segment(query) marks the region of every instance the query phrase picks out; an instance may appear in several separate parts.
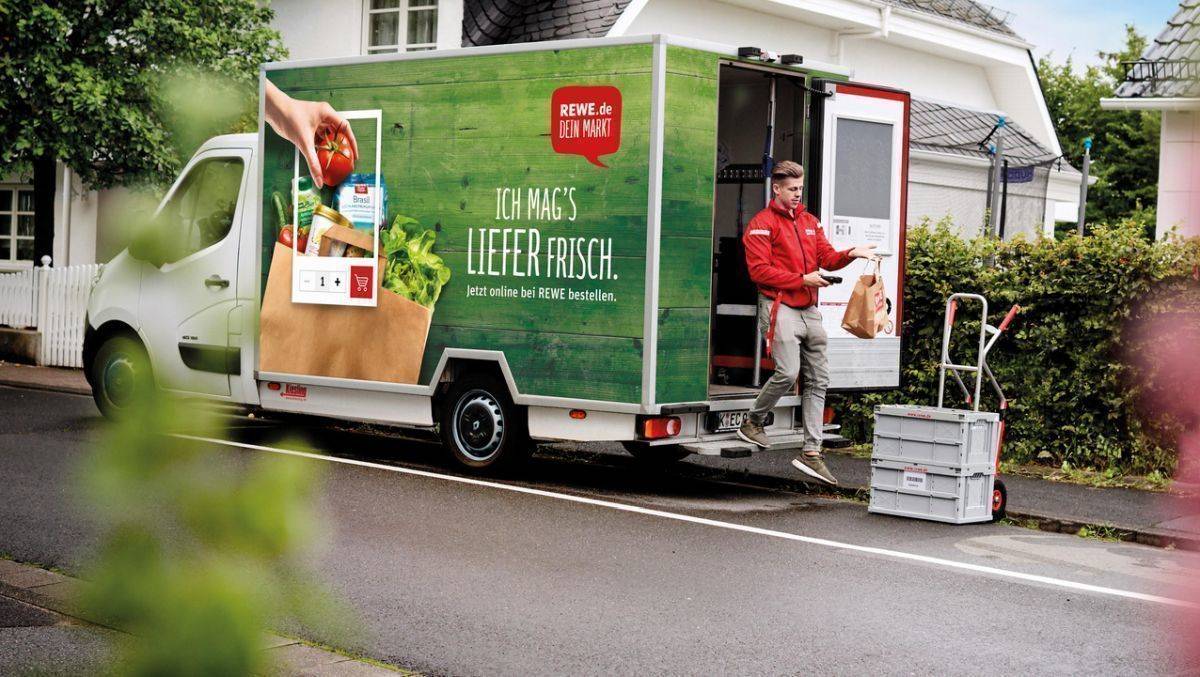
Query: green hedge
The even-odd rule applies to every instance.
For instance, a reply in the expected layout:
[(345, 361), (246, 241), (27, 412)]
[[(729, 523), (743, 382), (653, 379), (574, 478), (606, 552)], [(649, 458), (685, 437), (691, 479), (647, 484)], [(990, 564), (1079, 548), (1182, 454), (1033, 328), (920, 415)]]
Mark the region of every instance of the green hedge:
[[(1199, 296), (1194, 276), (1200, 257), (1200, 239), (1151, 242), (1145, 238), (1144, 223), (1133, 221), (1098, 227), (1085, 238), (998, 241), (988, 238), (962, 240), (946, 221), (908, 228), (907, 275), (904, 298), (902, 387), (896, 391), (835, 397), (845, 435), (863, 443), (870, 440), (874, 405), (884, 403), (936, 404), (936, 377), (946, 296), (954, 292), (975, 292), (989, 299), (992, 325), (998, 324), (1012, 303), (1020, 304), (1024, 310), (989, 355), (989, 362), (1009, 400), (1008, 429), (1004, 458), (1130, 472), (1173, 472), (1176, 455), (1163, 433), (1173, 422), (1139, 417), (1135, 402), (1140, 376), (1129, 363), (1128, 329), (1143, 316), (1182, 296), (1194, 304)], [(978, 306), (960, 307), (952, 347), (951, 358), (962, 365), (974, 363), (979, 329)], [(947, 406), (964, 407), (960, 389), (947, 377)], [(985, 381), (983, 406), (994, 411), (997, 403)]]

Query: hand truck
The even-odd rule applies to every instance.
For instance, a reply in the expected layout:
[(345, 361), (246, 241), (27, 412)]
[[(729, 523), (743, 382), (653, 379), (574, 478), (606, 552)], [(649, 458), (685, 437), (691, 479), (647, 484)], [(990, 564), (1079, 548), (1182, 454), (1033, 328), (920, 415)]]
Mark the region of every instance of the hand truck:
[[(1019, 305), (1014, 304), (1010, 309), (998, 327), (987, 324), (989, 305), (986, 298), (978, 294), (954, 293), (947, 300), (939, 365), (938, 408), (944, 408), (946, 374), (950, 373), (962, 391), (968, 406), (973, 406), (973, 411), (979, 411), (982, 381), (985, 375), (999, 398), (999, 431), (994, 459), (996, 478), (993, 486), (992, 501), (992, 519), (1002, 519), (1006, 513), (1007, 493), (1004, 483), (999, 479), (1001, 450), (1004, 442), (1007, 401), (1002, 389), (986, 361), (988, 353), (1021, 310)], [(978, 300), (982, 306), (978, 358), (974, 366), (956, 364), (950, 361), (949, 351), (951, 334), (960, 300)], [(974, 391), (969, 390), (961, 377), (960, 372), (974, 373), (975, 377)]]

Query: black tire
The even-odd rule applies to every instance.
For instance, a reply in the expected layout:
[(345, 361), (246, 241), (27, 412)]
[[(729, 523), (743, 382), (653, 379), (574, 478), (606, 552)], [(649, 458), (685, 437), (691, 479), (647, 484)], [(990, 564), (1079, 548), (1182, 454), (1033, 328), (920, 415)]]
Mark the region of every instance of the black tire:
[(994, 487), (992, 497), (992, 521), (998, 521), (1002, 519), (1006, 516), (1007, 500), (1007, 494), (1006, 487), (1003, 481), (998, 478), (994, 480)]
[(111, 420), (119, 420), (154, 390), (154, 381), (147, 352), (139, 340), (126, 334), (117, 334), (106, 338), (97, 351), (88, 369), (91, 378), (93, 398), (101, 413)]
[(645, 464), (657, 466), (669, 465), (680, 461), (692, 454), (679, 445), (668, 445), (652, 446), (642, 442), (630, 441), (623, 441), (622, 444), (627, 452), (640, 462)]
[(513, 469), (527, 460), (533, 450), (527, 431), (526, 411), (514, 404), (504, 383), (494, 377), (483, 375), (468, 375), (455, 381), (440, 402), (439, 425), (442, 442), (458, 465), (472, 472), (491, 472)]

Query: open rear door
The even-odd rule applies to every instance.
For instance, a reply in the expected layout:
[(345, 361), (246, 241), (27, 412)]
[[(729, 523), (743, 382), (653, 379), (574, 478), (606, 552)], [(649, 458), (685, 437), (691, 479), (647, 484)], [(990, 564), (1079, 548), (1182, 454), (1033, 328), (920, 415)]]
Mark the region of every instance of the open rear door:
[(903, 299), (908, 163), (910, 96), (907, 92), (867, 85), (816, 80), (815, 88), (829, 95), (814, 95), (813, 138), (820, 144), (810, 158), (810, 210), (819, 217), (830, 243), (839, 250), (862, 244), (876, 244), (883, 257), (882, 274), (890, 306), (888, 331), (874, 339), (859, 339), (840, 328), (845, 307), (858, 276), (867, 272), (867, 263), (856, 261), (841, 272), (845, 282), (822, 290), (820, 306), (830, 340), (828, 352), (832, 389), (874, 389), (899, 387)]

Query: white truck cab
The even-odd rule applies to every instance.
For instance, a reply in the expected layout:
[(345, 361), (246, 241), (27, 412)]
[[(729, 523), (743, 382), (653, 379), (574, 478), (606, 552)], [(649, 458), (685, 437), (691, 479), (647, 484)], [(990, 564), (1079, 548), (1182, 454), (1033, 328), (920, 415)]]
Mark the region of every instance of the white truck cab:
[(223, 135), (206, 141), (187, 164), (156, 210), (153, 225), (105, 266), (89, 300), (83, 363), (101, 409), (106, 413), (127, 405), (134, 394), (132, 369), (141, 353), (148, 359), (157, 387), (169, 393), (247, 404), (258, 401), (248, 349), (256, 316), (254, 266), (239, 266), (239, 257), (256, 252), (256, 205), (251, 197), (255, 173), (256, 134)]

